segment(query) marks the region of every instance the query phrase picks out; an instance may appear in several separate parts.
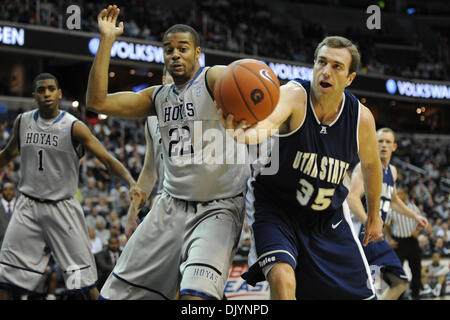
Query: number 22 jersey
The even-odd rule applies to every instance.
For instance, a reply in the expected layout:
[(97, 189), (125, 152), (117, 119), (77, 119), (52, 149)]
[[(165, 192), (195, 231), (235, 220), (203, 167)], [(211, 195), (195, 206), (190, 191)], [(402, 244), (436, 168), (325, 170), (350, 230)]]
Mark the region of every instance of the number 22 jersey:
[(344, 201), (348, 193), (348, 183), (346, 175), (347, 170), (355, 165), (358, 160), (358, 131), (360, 112), (359, 102), (355, 96), (344, 90), (342, 104), (338, 116), (331, 124), (327, 125), (320, 123), (313, 109), (310, 92), (310, 82), (302, 80), (292, 80), (307, 92), (307, 98), (305, 116), (303, 123), (291, 133), (285, 135), (279, 134), (275, 148), (279, 146), (279, 171), (274, 175), (267, 175), (261, 174), (257, 176), (254, 185), (255, 191), (266, 197), (273, 199), (278, 205), (295, 210), (289, 210), (290, 214), (297, 215), (304, 211), (324, 213), (338, 209)]
[(191, 81), (180, 87), (174, 84), (161, 86), (154, 91), (152, 98), (158, 118), (162, 142), (162, 148), (164, 168), (164, 190), (177, 199), (202, 202), (233, 197), (244, 192), (246, 188), (246, 182), (250, 174), (250, 168), (246, 158), (247, 154), (245, 145), (236, 143), (231, 135), (227, 134), (220, 122), (218, 115), (218, 110), (214, 103), (212, 92), (207, 83), (207, 73), (210, 67), (202, 67)]

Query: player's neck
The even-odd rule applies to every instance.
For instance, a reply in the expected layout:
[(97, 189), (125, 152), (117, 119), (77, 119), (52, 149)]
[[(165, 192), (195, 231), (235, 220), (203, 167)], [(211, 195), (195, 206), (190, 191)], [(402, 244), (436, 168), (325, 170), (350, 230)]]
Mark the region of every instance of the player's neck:
[(59, 116), (61, 112), (62, 111), (58, 108), (59, 109), (51, 110), (52, 111), (46, 110), (39, 110), (39, 117), (46, 120), (50, 120), (55, 118)]
[(197, 74), (200, 69), (200, 65), (198, 64), (196, 64), (189, 78), (187, 80), (186, 78), (182, 79), (174, 79), (175, 86), (180, 89), (185, 88), (183, 87), (188, 86), (191, 81), (193, 81)]
[(311, 94), (311, 100), (312, 106), (317, 117), (321, 123), (326, 124), (330, 122), (334, 121), (341, 111), (343, 99), (342, 94), (335, 96), (325, 96), (327, 97), (321, 96), (320, 98), (316, 98), (314, 94)]
[(390, 159), (388, 158), (386, 159), (380, 159), (382, 164), (382, 167), (385, 169), (387, 169), (389, 165), (390, 161)]

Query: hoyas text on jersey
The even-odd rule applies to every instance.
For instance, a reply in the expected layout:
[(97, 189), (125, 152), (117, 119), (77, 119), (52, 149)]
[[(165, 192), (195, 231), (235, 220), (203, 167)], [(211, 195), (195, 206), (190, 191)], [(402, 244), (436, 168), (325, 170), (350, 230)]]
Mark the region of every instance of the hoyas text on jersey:
[(29, 144), (40, 145), (57, 147), (58, 145), (59, 140), (59, 136), (57, 135), (47, 133), (39, 132), (40, 133), (32, 132), (26, 132), (25, 144)]
[(163, 108), (164, 116), (164, 122), (175, 121), (179, 120), (180, 119), (182, 120), (187, 117), (193, 117), (195, 113), (193, 103), (187, 103), (185, 104), (181, 104), (173, 106), (166, 106)]

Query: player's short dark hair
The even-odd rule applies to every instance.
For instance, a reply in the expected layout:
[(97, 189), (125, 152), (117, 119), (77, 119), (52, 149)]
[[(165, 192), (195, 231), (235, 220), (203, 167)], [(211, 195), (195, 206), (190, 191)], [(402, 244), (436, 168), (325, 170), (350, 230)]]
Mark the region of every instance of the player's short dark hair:
[(191, 34), (194, 42), (194, 47), (196, 48), (200, 46), (200, 39), (199, 35), (195, 29), (187, 25), (181, 24), (175, 24), (167, 29), (164, 33), (163, 35), (163, 39), (170, 33), (187, 32)]
[(356, 72), (359, 66), (360, 62), (360, 53), (358, 48), (356, 44), (352, 43), (352, 41), (344, 37), (338, 36), (328, 36), (321, 41), (318, 45), (314, 53), (314, 61), (316, 61), (318, 54), (319, 50), (324, 46), (332, 48), (347, 48), (352, 56), (350, 67), (349, 65), (349, 74)]
[(58, 89), (59, 87), (59, 83), (56, 77), (53, 75), (49, 73), (39, 73), (34, 79), (32, 83), (32, 91), (34, 92), (36, 88), (36, 85), (37, 81), (49, 79), (53, 79), (55, 82), (57, 86)]
[(383, 132), (386, 133), (390, 133), (392, 134), (394, 138), (394, 142), (396, 142), (396, 135), (394, 131), (390, 128), (386, 127), (382, 127), (384, 128), (381, 128), (377, 130), (377, 134), (379, 134)]

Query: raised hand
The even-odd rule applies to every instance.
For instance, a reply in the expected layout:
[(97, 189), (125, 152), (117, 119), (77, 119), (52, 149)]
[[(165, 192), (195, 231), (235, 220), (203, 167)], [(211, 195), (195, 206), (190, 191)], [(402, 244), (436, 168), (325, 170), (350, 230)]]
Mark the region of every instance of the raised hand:
[(120, 9), (115, 5), (110, 5), (105, 9), (104, 9), (99, 13), (97, 18), (100, 32), (102, 36), (113, 37), (114, 39), (121, 35), (124, 27), (123, 22), (121, 22), (116, 26), (117, 19), (120, 12)]

